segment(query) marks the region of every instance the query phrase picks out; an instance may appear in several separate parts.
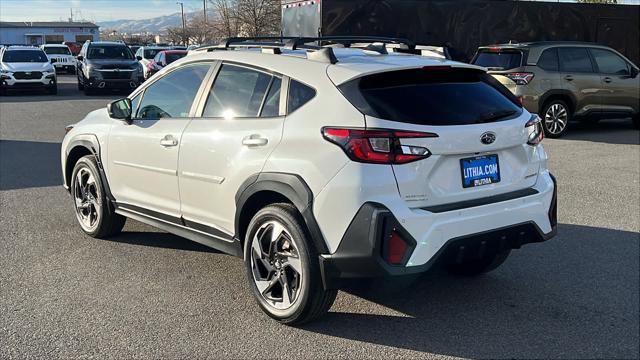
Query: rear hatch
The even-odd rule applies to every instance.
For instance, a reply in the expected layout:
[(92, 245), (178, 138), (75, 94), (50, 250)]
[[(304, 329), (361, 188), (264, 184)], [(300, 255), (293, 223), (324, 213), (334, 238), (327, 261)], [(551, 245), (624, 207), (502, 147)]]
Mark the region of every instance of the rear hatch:
[(471, 63), (475, 65), (484, 67), (493, 72), (506, 71), (518, 68), (524, 65), (524, 60), (525, 54), (521, 49), (493, 47), (488, 48), (480, 48), (474, 57)]
[(367, 129), (387, 129), (436, 134), (430, 137), (407, 137), (396, 139), (405, 150), (412, 151), (426, 148), (430, 154), (427, 158), (403, 164), (392, 165), (400, 194), (410, 207), (424, 207), (477, 199), (529, 188), (535, 185), (538, 167), (536, 148), (526, 144), (531, 131), (524, 125), (531, 119), (531, 115), (523, 109), (511, 92), (484, 71), (468, 68), (453, 68), (445, 66), (383, 72), (365, 76), (339, 85), (340, 90), (365, 116)]

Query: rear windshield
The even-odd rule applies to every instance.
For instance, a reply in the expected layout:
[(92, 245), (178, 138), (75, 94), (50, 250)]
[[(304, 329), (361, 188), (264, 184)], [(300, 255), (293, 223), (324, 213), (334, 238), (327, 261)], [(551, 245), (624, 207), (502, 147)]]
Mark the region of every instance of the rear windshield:
[(522, 111), (521, 106), (511, 92), (489, 75), (481, 71), (470, 69), (449, 69), (435, 70), (427, 68), (415, 69), (380, 73), (362, 77), (339, 86), (342, 92), (353, 105), (366, 115), (388, 120), (421, 125), (463, 125), (499, 121), (509, 119), (520, 115)]
[(87, 59), (112, 59), (133, 60), (133, 55), (129, 48), (123, 45), (92, 45), (88, 48)]
[(185, 56), (186, 56), (186, 52), (184, 53), (167, 53), (166, 56), (166, 60), (167, 64), (169, 64)]
[(68, 47), (46, 47), (45, 45), (44, 49), (45, 53), (51, 55), (71, 55), (71, 54)]
[(522, 63), (522, 52), (515, 50), (509, 50), (505, 51), (480, 51), (475, 59), (474, 58), (473, 64), (491, 69), (492, 70), (507, 70), (520, 67)]
[(46, 57), (45, 53), (39, 50), (12, 50), (8, 51), (5, 51), (2, 61), (6, 63), (41, 63), (48, 62), (48, 58)]

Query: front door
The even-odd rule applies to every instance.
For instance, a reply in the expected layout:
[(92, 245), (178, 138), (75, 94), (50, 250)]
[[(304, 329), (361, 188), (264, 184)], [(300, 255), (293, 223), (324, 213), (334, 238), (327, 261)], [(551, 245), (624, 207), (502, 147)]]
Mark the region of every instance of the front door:
[(602, 109), (605, 114), (610, 116), (618, 114), (622, 116), (625, 116), (637, 111), (640, 94), (640, 77), (632, 75), (632, 69), (630, 64), (617, 54), (609, 50), (598, 48), (591, 48), (590, 51), (597, 66), (604, 90), (602, 94)]
[(108, 173), (111, 190), (118, 203), (134, 206), (133, 210), (146, 211), (175, 218), (180, 218), (180, 204), (177, 173), (179, 148), (183, 132), (191, 120), (190, 116), (194, 99), (211, 65), (207, 63), (200, 63), (181, 67), (167, 74), (153, 83), (131, 101), (135, 112), (133, 122), (129, 125), (123, 122), (116, 123), (110, 131), (108, 149)]
[(284, 118), (284, 106), (281, 106), (281, 88), (283, 81), (282, 76), (238, 65), (222, 64), (213, 84), (202, 107), (202, 115), (191, 122), (183, 134), (179, 165), (180, 196), (182, 202), (181, 211), (186, 224), (210, 233), (223, 232), (230, 236), (234, 234), (235, 197), (238, 190), (245, 181), (261, 171), (269, 155), (275, 147), (280, 142)]

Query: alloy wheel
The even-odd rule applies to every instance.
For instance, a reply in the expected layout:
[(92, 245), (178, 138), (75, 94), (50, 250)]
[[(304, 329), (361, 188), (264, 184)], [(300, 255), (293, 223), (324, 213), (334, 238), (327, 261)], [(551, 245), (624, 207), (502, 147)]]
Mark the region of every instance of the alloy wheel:
[(558, 103), (553, 103), (547, 110), (545, 114), (544, 123), (545, 121), (545, 127), (550, 134), (555, 135), (561, 134), (565, 129), (567, 125), (569, 117), (568, 111), (563, 105)]
[(280, 222), (273, 220), (262, 224), (253, 237), (250, 252), (252, 273), (254, 282), (261, 296), (266, 303), (275, 309), (282, 310), (288, 309), (298, 301), (303, 287), (304, 275), (298, 249), (292, 236)]
[(76, 178), (74, 182), (73, 193), (77, 218), (84, 229), (90, 231), (96, 227), (100, 218), (101, 212), (101, 208), (99, 202), (99, 198), (97, 184), (94, 176), (88, 168), (83, 167), (78, 170), (76, 174)]

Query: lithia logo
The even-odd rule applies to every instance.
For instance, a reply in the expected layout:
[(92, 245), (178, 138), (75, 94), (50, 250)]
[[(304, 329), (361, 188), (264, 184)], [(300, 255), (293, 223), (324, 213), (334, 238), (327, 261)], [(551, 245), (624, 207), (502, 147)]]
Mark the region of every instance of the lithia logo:
[(486, 145), (492, 144), (496, 139), (496, 134), (492, 132), (486, 132), (482, 134), (480, 138), (481, 142)]

